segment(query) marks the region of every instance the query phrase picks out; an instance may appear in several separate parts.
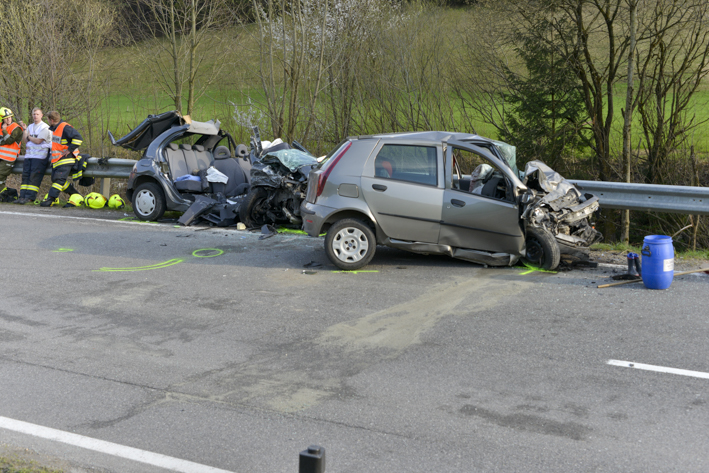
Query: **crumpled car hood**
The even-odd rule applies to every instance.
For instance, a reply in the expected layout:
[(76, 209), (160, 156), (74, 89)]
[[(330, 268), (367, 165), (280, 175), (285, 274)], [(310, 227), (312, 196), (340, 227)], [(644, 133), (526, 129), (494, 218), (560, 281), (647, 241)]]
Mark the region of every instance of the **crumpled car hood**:
[(582, 195), (575, 186), (569, 182), (559, 174), (541, 161), (531, 161), (526, 164), (525, 173), (525, 183), (532, 180), (536, 180), (540, 188), (547, 193), (542, 199), (547, 202), (552, 202), (567, 195), (571, 191), (575, 193), (578, 198)]

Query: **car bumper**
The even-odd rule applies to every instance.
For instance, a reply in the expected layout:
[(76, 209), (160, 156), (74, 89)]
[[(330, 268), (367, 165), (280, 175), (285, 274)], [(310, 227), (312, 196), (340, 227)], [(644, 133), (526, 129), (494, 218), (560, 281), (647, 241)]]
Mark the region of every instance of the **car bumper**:
[(329, 207), (315, 204), (304, 201), (301, 205), (300, 210), (303, 221), (303, 230), (310, 236), (316, 237), (320, 235), (321, 231), (326, 220), (336, 209)]

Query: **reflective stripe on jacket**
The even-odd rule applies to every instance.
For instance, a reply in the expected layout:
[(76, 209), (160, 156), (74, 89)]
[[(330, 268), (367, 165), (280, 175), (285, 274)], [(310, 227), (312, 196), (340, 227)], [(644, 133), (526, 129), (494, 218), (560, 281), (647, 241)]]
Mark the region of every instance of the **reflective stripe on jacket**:
[(69, 147), (66, 139), (62, 140), (63, 133), (66, 126), (72, 127), (66, 122), (62, 122), (57, 125), (56, 129), (52, 131), (53, 135), (52, 137), (51, 162), (54, 167), (65, 164), (73, 163), (79, 152), (78, 146), (82, 142), (74, 143), (78, 140), (72, 140), (72, 144), (77, 145), (77, 148), (72, 152), (73, 156), (69, 155), (64, 159), (71, 159), (71, 162), (67, 161), (60, 164), (58, 162), (62, 157), (62, 152), (68, 149)]
[[(14, 162), (20, 153), (20, 142), (0, 146), (0, 159), (11, 162)], [(8, 134), (12, 134), (12, 132), (20, 126), (16, 123), (12, 123), (7, 126), (7, 130)]]

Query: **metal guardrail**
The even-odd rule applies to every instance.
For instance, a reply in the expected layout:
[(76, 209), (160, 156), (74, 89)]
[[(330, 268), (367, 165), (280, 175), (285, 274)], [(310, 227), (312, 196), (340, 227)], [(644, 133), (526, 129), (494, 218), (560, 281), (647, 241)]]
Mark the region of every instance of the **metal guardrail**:
[[(598, 196), (601, 207), (613, 209), (622, 209), (703, 215), (709, 215), (709, 187), (672, 186), (600, 181), (569, 180), (581, 190)], [(128, 178), (131, 171), (136, 161), (127, 159), (109, 158), (106, 164), (99, 164), (99, 158), (91, 157), (88, 162), (84, 175), (100, 178)], [(13, 173), (21, 173), (24, 157), (20, 156), (16, 161), (13, 169)], [(45, 174), (52, 174), (50, 167)]]
[(709, 215), (709, 187), (698, 187), (642, 184), (600, 181), (569, 180), (581, 190), (598, 196), (601, 208), (622, 209), (703, 215)]
[[(86, 176), (100, 178), (128, 178), (132, 169), (136, 162), (135, 160), (115, 158), (109, 158), (106, 164), (99, 164), (99, 158), (91, 157), (88, 161), (87, 167), (83, 174)], [(22, 154), (16, 159), (12, 172), (21, 174), (23, 169), (24, 157)], [(51, 167), (50, 165), (44, 175), (51, 175)]]

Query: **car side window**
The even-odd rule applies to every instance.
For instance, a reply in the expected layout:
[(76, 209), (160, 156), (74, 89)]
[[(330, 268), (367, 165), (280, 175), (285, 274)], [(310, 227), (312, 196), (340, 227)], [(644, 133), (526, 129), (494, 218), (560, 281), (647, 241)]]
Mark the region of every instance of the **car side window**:
[(511, 188), (505, 175), (481, 156), (468, 150), (453, 148), (452, 152), (453, 160), (453, 173), (451, 187), (454, 190), (476, 194), (486, 197), (502, 200), (512, 200), (508, 190)]
[(385, 144), (375, 158), (375, 177), (405, 181), (421, 184), (436, 186), (438, 182), (437, 157), (437, 147), (431, 147), (411, 145), (405, 145)]

